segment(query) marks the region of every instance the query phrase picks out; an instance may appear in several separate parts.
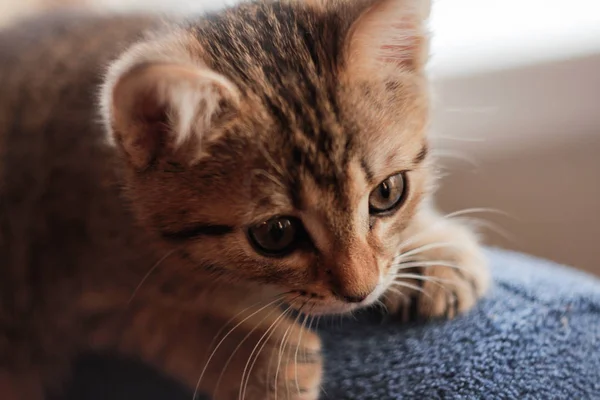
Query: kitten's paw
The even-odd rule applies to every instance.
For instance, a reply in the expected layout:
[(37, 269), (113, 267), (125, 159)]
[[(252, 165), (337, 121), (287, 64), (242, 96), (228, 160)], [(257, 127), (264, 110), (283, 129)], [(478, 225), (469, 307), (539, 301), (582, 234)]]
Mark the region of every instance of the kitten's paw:
[[(410, 257), (411, 261), (406, 261), (405, 265), (411, 268), (399, 267), (393, 292), (388, 294), (388, 300), (387, 305), (389, 310), (401, 316), (406, 320), (436, 318), (441, 317), (452, 318), (471, 309), (488, 288), (490, 281), (490, 276), (486, 261), (481, 248), (477, 242), (467, 230), (457, 226), (447, 232), (452, 241), (440, 242), (438, 247), (434, 242), (429, 249), (420, 252), (415, 248), (415, 257)], [(425, 244), (423, 248), (429, 246)]]
[(450, 262), (424, 267), (421, 273), (425, 279), (421, 287), (422, 291), (415, 297), (417, 315), (422, 318), (432, 318), (441, 317), (452, 318), (471, 309), (485, 292), (489, 285), (489, 275), (485, 260), (478, 250), (476, 253), (449, 254), (445, 251), (433, 256), (446, 257)]
[(273, 388), (269, 397), (273, 399), (302, 400), (317, 400), (319, 397), (320, 388), (322, 377), (322, 363), (319, 356), (309, 354), (307, 358), (303, 356), (299, 356), (300, 359), (296, 361), (292, 360), (288, 361), (285, 366), (282, 366), (281, 376), (277, 389)]
[[(270, 354), (264, 374), (256, 375), (257, 381), (255, 386), (247, 391), (244, 399), (261, 400), (275, 399), (290, 400), (317, 400), (319, 396), (322, 378), (322, 361), (320, 340), (315, 333), (304, 330), (301, 335), (298, 329), (294, 329), (284, 341), (274, 342), (265, 349), (265, 353)], [(265, 393), (265, 386), (268, 388)], [(266, 378), (267, 382), (262, 381)]]
[(297, 341), (298, 337), (288, 346), (288, 350), (280, 351), (278, 356), (274, 357), (273, 362), (281, 365), (281, 369), (279, 373), (276, 372), (273, 381), (277, 383), (271, 386), (271, 393), (269, 397), (274, 399), (303, 400), (315, 400), (319, 398), (320, 389), (322, 378), (322, 360), (320, 340), (316, 334), (312, 332), (303, 332), (301, 339), (301, 347), (292, 344)]

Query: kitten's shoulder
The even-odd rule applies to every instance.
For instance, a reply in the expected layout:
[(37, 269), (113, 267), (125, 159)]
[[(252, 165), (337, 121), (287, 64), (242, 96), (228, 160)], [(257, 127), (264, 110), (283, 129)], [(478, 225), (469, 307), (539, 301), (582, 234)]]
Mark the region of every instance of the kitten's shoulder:
[(0, 30), (0, 150), (3, 154), (7, 148), (15, 148), (15, 139), (30, 131), (32, 140), (41, 139), (44, 127), (68, 134), (69, 127), (95, 131), (98, 119), (96, 98), (108, 64), (133, 43), (144, 37), (147, 32), (168, 24), (163, 18), (147, 15), (112, 15), (72, 10), (52, 13), (22, 20)]

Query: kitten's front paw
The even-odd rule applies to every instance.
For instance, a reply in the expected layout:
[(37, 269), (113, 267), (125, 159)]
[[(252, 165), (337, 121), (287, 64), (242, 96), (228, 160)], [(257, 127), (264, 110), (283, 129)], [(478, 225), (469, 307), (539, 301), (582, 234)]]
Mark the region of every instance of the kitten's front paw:
[[(283, 345), (281, 340), (272, 342), (264, 349), (264, 353), (271, 355), (264, 360), (262, 371), (257, 374), (255, 384), (251, 382), (244, 396), (244, 400), (264, 400), (268, 399), (295, 400), (317, 400), (319, 397), (322, 378), (322, 361), (320, 340), (315, 333), (308, 331), (300, 332), (295, 325), (287, 337), (283, 339)], [(266, 377), (267, 382), (263, 382)], [(265, 385), (267, 389), (265, 394)]]
[(300, 354), (298, 360), (290, 359), (282, 367), (281, 375), (278, 380), (277, 389), (273, 385), (269, 398), (275, 399), (298, 400), (318, 400), (322, 378), (322, 363), (319, 354), (310, 354), (306, 355)]
[(388, 297), (387, 308), (407, 319), (425, 319), (441, 317), (452, 318), (471, 309), (489, 287), (490, 276), (486, 261), (480, 246), (468, 230), (458, 225), (452, 225), (443, 237), (441, 241), (437, 231), (436, 241), (426, 244), (421, 243), (422, 251), (417, 247), (404, 252), (415, 256), (407, 256), (398, 267), (396, 281)]
[(471, 309), (485, 292), (489, 285), (489, 276), (485, 260), (479, 251), (473, 252), (464, 251), (458, 255), (448, 251), (440, 251), (431, 254), (432, 259), (445, 259), (450, 261), (422, 268), (422, 274), (425, 280), (422, 286), (423, 292), (416, 297), (418, 315), (424, 318), (443, 317), (452, 318)]
[(271, 387), (271, 395), (269, 398), (277, 399), (298, 400), (317, 400), (319, 396), (322, 378), (322, 361), (320, 340), (317, 335), (312, 332), (303, 332), (302, 337), (302, 344), (298, 349), (298, 346), (290, 345), (288, 350), (275, 357), (273, 362), (278, 364), (281, 363), (281, 368), (280, 375), (276, 374), (274, 381), (276, 384)]

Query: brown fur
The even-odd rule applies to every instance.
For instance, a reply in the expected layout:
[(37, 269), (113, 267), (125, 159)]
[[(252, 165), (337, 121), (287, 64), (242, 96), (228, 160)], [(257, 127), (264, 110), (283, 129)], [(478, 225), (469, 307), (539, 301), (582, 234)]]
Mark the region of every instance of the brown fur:
[[(224, 399), (237, 398), (240, 391), (253, 400), (272, 396), (299, 399), (317, 399), (322, 374), (318, 337), (280, 308), (314, 314), (349, 312), (382, 299), (394, 313), (407, 305), (406, 297), (414, 295), (421, 316), (453, 315), (471, 307), (487, 286), (487, 271), (475, 238), (463, 225), (437, 216), (429, 201), (434, 179), (427, 151), (428, 91), (423, 68), (427, 42), (422, 26), (427, 12), (419, 0), (272, 2), (246, 4), (180, 25), (143, 17), (56, 16), (28, 22), (1, 33), (0, 42), (0, 252), (0, 393), (9, 393), (9, 400), (34, 400), (60, 380), (74, 354), (87, 349), (113, 349), (146, 360), (194, 388)], [(310, 238), (285, 258), (269, 258), (256, 253), (246, 237), (247, 228), (279, 214), (301, 219)], [(369, 215), (368, 194), (389, 176), (400, 172), (407, 177), (408, 195), (399, 208), (385, 218)], [(396, 284), (417, 282), (425, 275), (424, 296)], [(398, 255), (409, 253), (407, 269), (398, 270)], [(101, 85), (101, 115), (97, 115), (96, 96)], [(373, 47), (385, 50), (379, 58)], [(111, 62), (105, 80), (101, 74)]]

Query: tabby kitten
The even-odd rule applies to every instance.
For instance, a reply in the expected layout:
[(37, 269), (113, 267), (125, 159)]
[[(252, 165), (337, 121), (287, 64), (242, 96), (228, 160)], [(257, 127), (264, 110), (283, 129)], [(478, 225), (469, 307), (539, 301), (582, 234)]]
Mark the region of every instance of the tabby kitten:
[[(186, 22), (160, 21), (154, 17), (62, 15), (26, 22), (0, 34), (0, 392), (5, 400), (37, 400), (60, 383), (76, 353), (90, 349), (115, 351), (144, 360), (214, 399), (318, 399), (321, 379), (320, 340), (292, 312), (314, 315), (346, 313), (381, 302), (395, 315), (411, 304), (421, 317), (453, 316), (472, 307), (488, 286), (488, 271), (475, 235), (455, 220), (439, 216), (431, 205), (434, 171), (426, 137), (429, 102), (424, 66), (428, 52), (425, 28), (429, 5), (426, 0), (316, 0), (312, 1), (257, 1)], [(101, 125), (97, 117), (96, 96), (100, 87)]]

